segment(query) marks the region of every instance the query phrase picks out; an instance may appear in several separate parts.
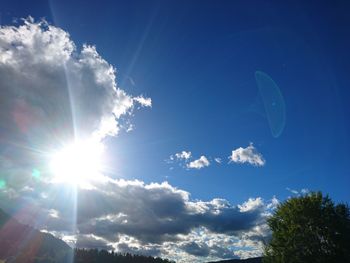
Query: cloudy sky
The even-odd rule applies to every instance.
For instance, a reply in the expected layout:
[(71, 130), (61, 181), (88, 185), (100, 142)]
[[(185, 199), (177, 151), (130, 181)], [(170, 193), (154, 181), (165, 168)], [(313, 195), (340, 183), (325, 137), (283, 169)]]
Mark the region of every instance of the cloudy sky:
[(208, 260), (260, 256), (263, 242), (270, 238), (266, 220), (278, 203), (290, 197), (317, 190), (327, 193), (336, 201), (349, 201), (349, 108), (348, 104), (350, 79), (346, 70), (350, 68), (348, 4), (334, 3), (313, 5), (297, 2), (282, 5), (269, 1), (221, 1), (219, 5), (211, 1), (192, 2), (184, 1), (63, 1), (0, 1), (0, 207), (21, 221), (60, 237), (72, 246), (112, 250), (164, 257), (183, 262), (204, 262)]

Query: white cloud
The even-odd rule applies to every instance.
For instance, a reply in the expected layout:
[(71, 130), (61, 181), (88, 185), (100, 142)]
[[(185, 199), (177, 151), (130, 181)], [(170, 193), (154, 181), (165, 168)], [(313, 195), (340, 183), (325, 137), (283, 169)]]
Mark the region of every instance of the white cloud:
[(248, 200), (241, 205), (238, 205), (238, 208), (239, 206), (241, 212), (246, 212), (257, 209), (265, 204), (264, 203), (262, 199), (263, 198), (249, 198)]
[[(8, 117), (2, 116), (2, 122), (6, 121), (6, 125), (13, 124), (11, 128), (27, 132), (36, 129), (46, 127), (51, 134), (60, 130), (69, 128), (74, 124), (74, 128), (81, 136), (96, 134), (102, 138), (108, 135), (116, 135), (119, 129), (119, 118), (133, 110), (135, 102), (143, 106), (151, 106), (151, 99), (142, 96), (132, 97), (116, 85), (116, 69), (100, 56), (94, 46), (86, 45), (79, 51), (67, 32), (57, 27), (48, 24), (44, 21), (36, 23), (31, 19), (26, 19), (23, 24), (17, 27), (11, 26), (3, 26), (0, 30), (0, 59), (1, 111), (8, 114)], [(14, 123), (9, 122), (13, 118)]]
[(210, 165), (210, 163), (208, 159), (203, 155), (198, 159), (193, 161), (187, 164), (187, 168), (192, 169), (201, 169)]
[(192, 156), (192, 153), (189, 151), (183, 151), (179, 152), (174, 154), (175, 155), (170, 155), (169, 160), (170, 162), (175, 161), (180, 161), (184, 160), (185, 161), (189, 160)]
[(268, 209), (272, 209), (273, 210), (277, 208), (280, 203), (280, 201), (275, 197), (277, 196), (273, 196), (273, 198), (272, 198), (270, 203), (267, 207)]
[(150, 107), (152, 106), (152, 102), (151, 98), (146, 98), (142, 96), (137, 96), (139, 97), (136, 97), (135, 96), (134, 101), (136, 101), (142, 105), (140, 106), (146, 107)]
[(181, 151), (183, 152), (175, 153), (175, 157), (178, 159), (183, 159), (187, 160), (191, 158), (192, 157), (192, 153), (191, 152)]
[(248, 147), (244, 148), (240, 147), (232, 151), (232, 153), (230, 157), (229, 155), (230, 162), (241, 163), (248, 163), (255, 166), (263, 166), (265, 165), (265, 161), (263, 157), (256, 149), (253, 145), (252, 142)]
[[(205, 156), (204, 155), (200, 156), (200, 158), (193, 160), (194, 159), (191, 152), (189, 151), (182, 151), (170, 156), (169, 159), (165, 161), (170, 164), (175, 162), (179, 163), (180, 167), (187, 169), (201, 169), (210, 165), (210, 163), (209, 159)], [(214, 161), (218, 163), (222, 163), (220, 158), (215, 158)]]
[(82, 140), (91, 137), (101, 140), (107, 136), (115, 136), (122, 130), (131, 130), (132, 125), (129, 120), (136, 105), (151, 107), (151, 99), (140, 96), (133, 97), (116, 85), (116, 69), (98, 54), (95, 46), (85, 45), (80, 49), (76, 47), (69, 34), (61, 28), (50, 25), (44, 21), (36, 22), (31, 18), (27, 18), (20, 26), (0, 26), (0, 118), (1, 122), (0, 131), (2, 141), (8, 143), (7, 147), (12, 148), (5, 151), (0, 151), (0, 160), (14, 160), (5, 167), (7, 176), (6, 180), (10, 184), (22, 187), (26, 182), (22, 179), (27, 177), (23, 175), (34, 162), (38, 167), (46, 163), (39, 163), (46, 158), (45, 154), (56, 150), (77, 138)]

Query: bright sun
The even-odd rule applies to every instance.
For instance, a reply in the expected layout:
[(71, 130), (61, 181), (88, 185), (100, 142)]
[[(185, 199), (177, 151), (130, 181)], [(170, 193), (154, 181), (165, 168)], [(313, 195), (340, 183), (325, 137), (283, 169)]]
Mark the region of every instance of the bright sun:
[(95, 179), (100, 175), (102, 167), (102, 160), (103, 146), (101, 143), (93, 141), (79, 141), (72, 144), (68, 145), (61, 150), (53, 154), (50, 165), (51, 170), (54, 175), (54, 181), (59, 182), (68, 183), (77, 185), (86, 184)]

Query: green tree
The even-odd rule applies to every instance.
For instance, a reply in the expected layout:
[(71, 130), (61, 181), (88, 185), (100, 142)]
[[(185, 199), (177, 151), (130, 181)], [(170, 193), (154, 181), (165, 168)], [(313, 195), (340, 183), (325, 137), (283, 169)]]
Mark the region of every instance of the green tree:
[(272, 237), (270, 242), (266, 246), (263, 261), (265, 263), (331, 263), (335, 262), (340, 263), (350, 262), (350, 214), (348, 204), (337, 204), (336, 206), (328, 196), (323, 196), (321, 192), (314, 192), (303, 196), (292, 198), (279, 205), (272, 216), (268, 220), (268, 224), (272, 232)]

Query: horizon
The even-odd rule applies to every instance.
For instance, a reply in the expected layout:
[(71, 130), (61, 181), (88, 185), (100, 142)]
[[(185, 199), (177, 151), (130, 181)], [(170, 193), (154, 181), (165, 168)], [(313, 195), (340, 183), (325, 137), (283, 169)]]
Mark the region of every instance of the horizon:
[(52, 234), (73, 247), (102, 249), (161, 257), (182, 262), (204, 262), (227, 259), (257, 257), (262, 255), (263, 245), (271, 234), (266, 221), (280, 202), (315, 191), (327, 194), (337, 203), (350, 202), (349, 189), (350, 153), (349, 90), (350, 32), (349, 3), (343, 1), (317, 3), (264, 1), (223, 1), (217, 4), (211, 1), (101, 1), (6, 1), (0, 2), (0, 208), (23, 223)]

